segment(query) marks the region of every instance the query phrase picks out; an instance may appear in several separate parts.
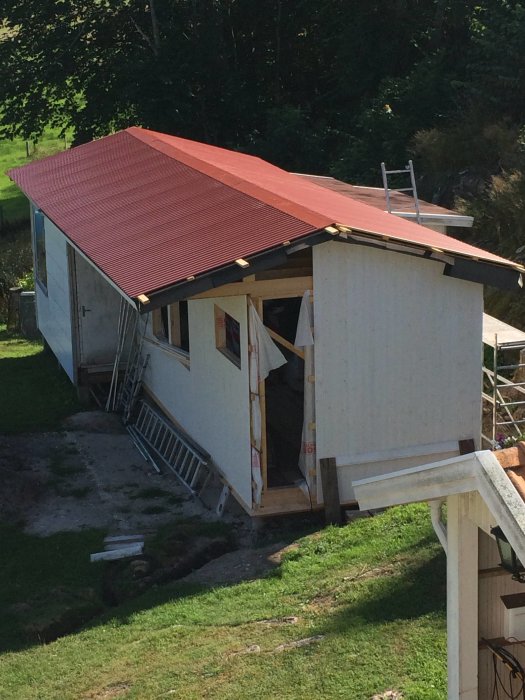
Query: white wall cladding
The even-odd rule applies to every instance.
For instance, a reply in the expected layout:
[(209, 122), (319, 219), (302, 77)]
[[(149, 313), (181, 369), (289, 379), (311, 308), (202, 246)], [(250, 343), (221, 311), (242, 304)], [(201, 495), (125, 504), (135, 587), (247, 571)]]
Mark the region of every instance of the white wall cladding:
[[(329, 241), (313, 248), (314, 271), (316, 367), (316, 413), (318, 457), (359, 456), (370, 452), (431, 444), (468, 438), (479, 439), (480, 428), (482, 300), (482, 285), (444, 277), (442, 263), (365, 247)], [(339, 468), (340, 495), (343, 500), (353, 500), (350, 469)], [(370, 476), (376, 472), (371, 464)]]
[(76, 273), (79, 337), (80, 365), (86, 365), (105, 364), (114, 362), (118, 336), (118, 321), (121, 296), (88, 261), (79, 254), (75, 252), (75, 269)]
[[(188, 301), (190, 351), (190, 369), (186, 368), (170, 351), (149, 342), (145, 343), (144, 352), (150, 353), (150, 361), (145, 376), (145, 383), (149, 389), (189, 434), (195, 440), (208, 451), (231, 485), (248, 506), (252, 506), (251, 481), (250, 422), (247, 323), (247, 302), (245, 296)], [(215, 303), (240, 323), (241, 369), (237, 367), (215, 347), (215, 328), (214, 307)]]
[(45, 234), (47, 277), (47, 296), (43, 291), (40, 286), (36, 284), (36, 296), (38, 327), (60, 363), (72, 381), (74, 381), (70, 295), (67, 250), (68, 246), (66, 237), (46, 216), (44, 220)]

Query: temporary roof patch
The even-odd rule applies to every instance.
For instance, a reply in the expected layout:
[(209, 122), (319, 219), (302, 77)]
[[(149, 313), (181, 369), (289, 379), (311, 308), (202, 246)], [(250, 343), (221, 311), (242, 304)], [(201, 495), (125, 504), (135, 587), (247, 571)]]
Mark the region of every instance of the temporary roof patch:
[[(355, 200), (386, 211), (386, 200), (384, 188), (354, 185), (342, 181), (329, 176), (320, 176), (304, 174), (299, 175), (320, 186), (350, 197)], [(463, 227), (473, 227), (473, 217), (461, 214), (457, 212), (418, 198), (421, 221), (423, 225), (435, 223), (446, 226)], [(413, 197), (395, 190), (390, 190), (391, 213), (401, 217), (413, 220), (417, 219)]]
[(447, 236), (373, 208), (287, 172), (255, 157), (143, 129), (133, 127), (126, 130), (9, 171), (10, 176), (28, 196), (92, 262), (131, 298), (146, 295), (232, 265), (239, 259), (249, 260), (252, 256), (282, 247), (283, 243), (297, 241), (334, 224), (341, 224), (353, 230), (506, 268), (523, 269), (516, 264)]

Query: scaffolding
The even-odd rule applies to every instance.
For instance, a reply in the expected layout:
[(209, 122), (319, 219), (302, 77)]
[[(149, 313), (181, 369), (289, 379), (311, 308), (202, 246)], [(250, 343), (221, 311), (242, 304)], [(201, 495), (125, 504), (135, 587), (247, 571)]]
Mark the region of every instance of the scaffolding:
[[(493, 448), (498, 445), (500, 432), (506, 437), (521, 437), (522, 427), (525, 423), (525, 411), (520, 410), (525, 406), (525, 333), (487, 314), (483, 314), (483, 344), (491, 349), (492, 368), (486, 366), (485, 361), (483, 368), (483, 388), (482, 395), (484, 403), (490, 405), (490, 435), (486, 435), (482, 430), (481, 438), (484, 445)], [(517, 361), (508, 358), (513, 356), (518, 358)]]

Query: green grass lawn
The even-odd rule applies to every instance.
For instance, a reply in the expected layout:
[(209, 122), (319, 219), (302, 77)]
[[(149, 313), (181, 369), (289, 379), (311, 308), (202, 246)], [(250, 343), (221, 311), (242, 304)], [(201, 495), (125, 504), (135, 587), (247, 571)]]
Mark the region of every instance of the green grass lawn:
[[(0, 655), (0, 697), (9, 699), (74, 700), (81, 698), (166, 698), (238, 700), (244, 698), (309, 698), (367, 700), (374, 694), (393, 688), (402, 691), (406, 700), (439, 700), (446, 698), (445, 559), (433, 533), (426, 506), (407, 506), (340, 528), (331, 527), (298, 540), (296, 548), (287, 553), (281, 566), (264, 578), (232, 586), (211, 589), (172, 584), (157, 588), (95, 620), (88, 628), (51, 642)], [(49, 546), (63, 547), (74, 565), (78, 551), (73, 542), (42, 541), (41, 562)], [(312, 644), (293, 648), (292, 642), (316, 636)], [(67, 566), (57, 566), (57, 579), (67, 576)], [(294, 625), (282, 619), (288, 616), (296, 618)], [(88, 578), (84, 563), (79, 570)], [(47, 576), (45, 586), (55, 585)]]
[(28, 432), (38, 430), (50, 430), (58, 428), (61, 418), (80, 410), (75, 389), (53, 355), (45, 351), (41, 342), (29, 341), (15, 334), (10, 333), (0, 323), (0, 434)]
[(26, 142), (22, 139), (0, 139), (0, 205), (5, 221), (13, 221), (28, 218), (29, 212), (27, 200), (14, 183), (6, 175), (7, 170), (25, 164), (31, 160), (40, 158), (63, 150), (66, 145), (64, 139), (58, 137), (59, 129), (48, 128), (36, 144), (29, 143), (30, 154), (28, 159), (26, 152)]
[[(236, 700), (247, 698), (308, 698), (364, 700), (391, 688), (402, 691), (406, 700), (443, 700), (446, 696), (445, 558), (431, 527), (426, 505), (394, 508), (374, 518), (304, 536), (287, 552), (281, 565), (264, 578), (216, 589), (174, 583), (160, 586), (123, 605), (108, 610), (101, 592), (105, 564), (89, 565), (89, 553), (101, 550), (103, 533), (92, 531), (60, 534), (45, 538), (26, 535), (12, 525), (0, 525), (0, 698), (8, 700), (64, 700), (122, 698), (146, 700), (161, 698)], [(74, 390), (52, 356), (44, 352), (41, 344), (21, 339), (0, 327), (0, 433), (56, 428), (61, 417), (77, 409)], [(58, 641), (40, 644), (39, 629), (48, 629), (56, 618)], [(278, 533), (282, 541), (293, 542), (295, 536), (284, 530)], [(293, 648), (293, 642), (315, 637), (312, 643)], [(67, 633), (91, 618), (85, 630)]]

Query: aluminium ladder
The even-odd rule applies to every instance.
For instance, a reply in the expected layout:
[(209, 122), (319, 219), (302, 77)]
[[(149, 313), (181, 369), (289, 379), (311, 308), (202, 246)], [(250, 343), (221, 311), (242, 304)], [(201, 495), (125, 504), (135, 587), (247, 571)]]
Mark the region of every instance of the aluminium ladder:
[[(387, 170), (384, 162), (381, 163), (382, 178), (385, 191), (387, 211), (392, 214), (392, 206), (390, 196), (390, 192), (410, 192), (414, 201), (414, 206), (417, 222), (421, 225), (421, 217), (416, 185), (413, 166), (413, 161), (409, 160), (407, 165), (403, 169)], [(402, 188), (389, 188), (388, 183), (388, 175), (409, 175), (411, 186)]]
[[(140, 398), (138, 411), (135, 419), (128, 425), (128, 429), (133, 438), (138, 440), (150, 457), (151, 453), (170, 469), (192, 495), (197, 495), (203, 491), (211, 475), (211, 458), (180, 429), (175, 426), (150, 404)], [(154, 466), (158, 469), (157, 464), (152, 460)]]

